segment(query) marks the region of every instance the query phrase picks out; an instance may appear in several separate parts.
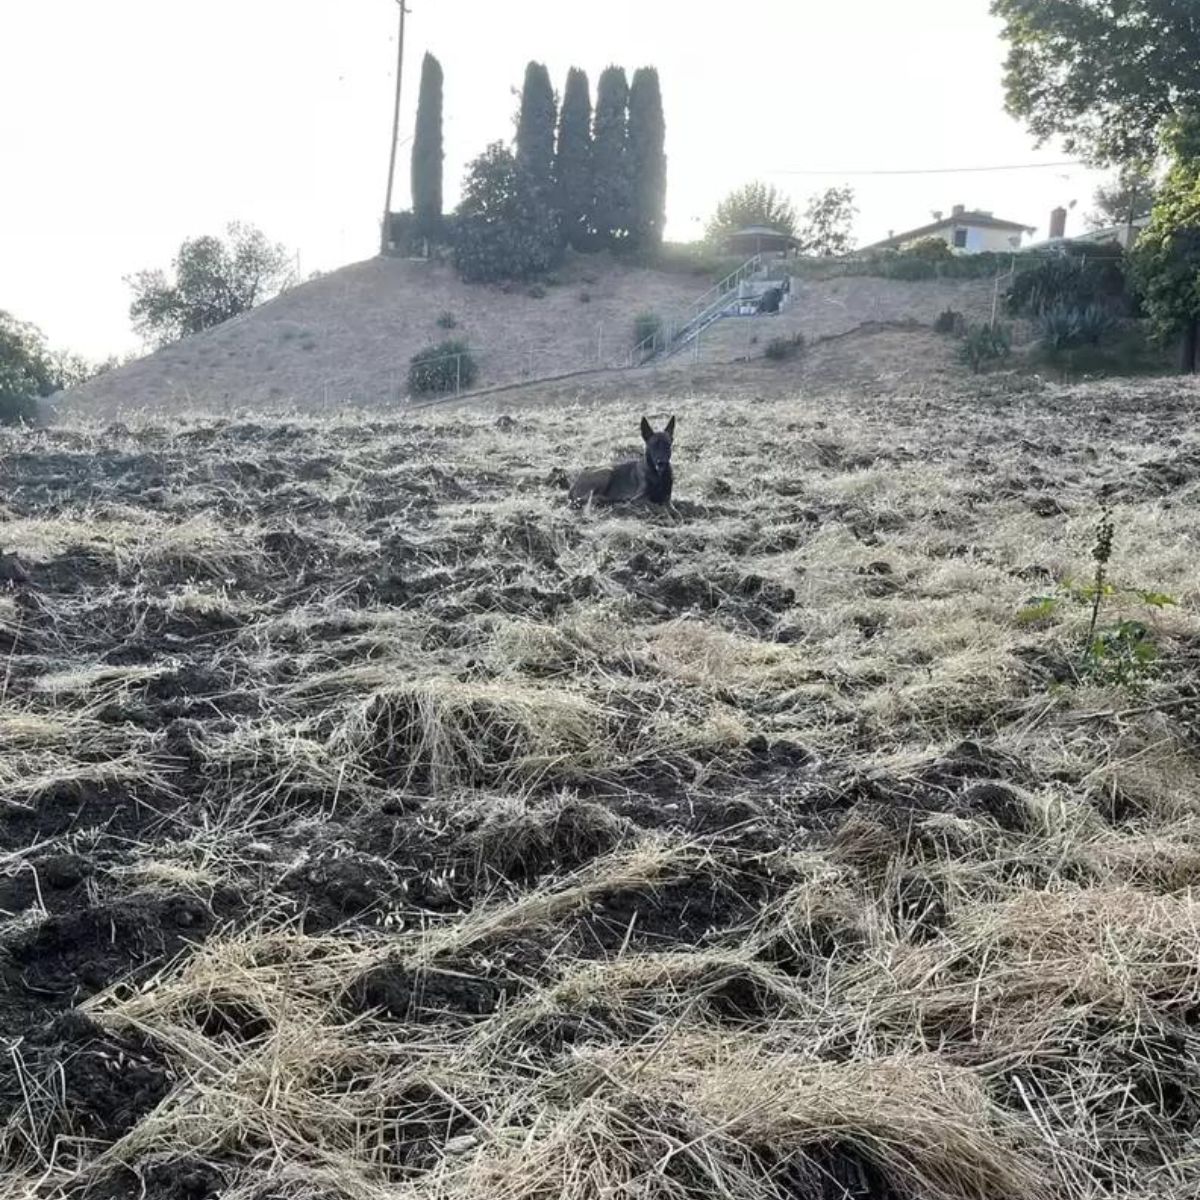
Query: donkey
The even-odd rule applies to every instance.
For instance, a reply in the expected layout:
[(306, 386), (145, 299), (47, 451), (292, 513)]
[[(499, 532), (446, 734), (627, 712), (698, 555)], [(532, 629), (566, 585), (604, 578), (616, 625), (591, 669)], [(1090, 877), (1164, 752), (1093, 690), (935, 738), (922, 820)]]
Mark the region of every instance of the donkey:
[(675, 419), (672, 415), (665, 428), (658, 432), (654, 431), (644, 416), (641, 421), (641, 433), (645, 446), (644, 457), (604, 468), (586, 468), (569, 490), (571, 503), (581, 504), (589, 500), (598, 503), (615, 503), (643, 499), (658, 505), (667, 505), (671, 501), (673, 478), (671, 463)]

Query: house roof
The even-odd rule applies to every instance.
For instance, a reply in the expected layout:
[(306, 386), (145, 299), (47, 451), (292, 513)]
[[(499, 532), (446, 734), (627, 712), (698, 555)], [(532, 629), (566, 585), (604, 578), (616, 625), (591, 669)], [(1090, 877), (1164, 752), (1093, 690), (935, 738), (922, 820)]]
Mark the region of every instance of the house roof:
[(941, 231), (959, 226), (965, 226), (1021, 232), (1033, 233), (1037, 227), (996, 218), (990, 213), (970, 210), (953, 214), (923, 226), (897, 234), (871, 245), (867, 249), (893, 248), (918, 238), (934, 235)]

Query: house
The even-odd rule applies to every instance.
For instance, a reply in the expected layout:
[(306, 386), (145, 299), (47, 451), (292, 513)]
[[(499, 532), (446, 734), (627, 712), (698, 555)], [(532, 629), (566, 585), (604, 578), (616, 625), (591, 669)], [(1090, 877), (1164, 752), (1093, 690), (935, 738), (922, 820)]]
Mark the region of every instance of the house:
[(954, 206), (948, 218), (935, 211), (933, 223), (897, 234), (890, 234), (888, 238), (865, 248), (869, 250), (900, 249), (916, 241), (928, 238), (939, 238), (961, 253), (1008, 252), (1020, 249), (1024, 236), (1033, 234), (1036, 228), (1024, 224), (996, 218), (992, 212), (966, 209), (962, 204)]
[(1052, 211), (1049, 226), (1049, 237), (1045, 240), (1034, 244), (1028, 249), (1041, 251), (1064, 250), (1068, 246), (1089, 246), (1118, 245), (1126, 251), (1149, 224), (1150, 216), (1143, 216), (1121, 224), (1087, 231), (1070, 236), (1066, 235), (1067, 210), (1060, 207)]
[(753, 225), (736, 230), (726, 236), (724, 246), (728, 252), (748, 256), (764, 253), (785, 253), (799, 249), (800, 243), (798, 239), (780, 230), (765, 225)]

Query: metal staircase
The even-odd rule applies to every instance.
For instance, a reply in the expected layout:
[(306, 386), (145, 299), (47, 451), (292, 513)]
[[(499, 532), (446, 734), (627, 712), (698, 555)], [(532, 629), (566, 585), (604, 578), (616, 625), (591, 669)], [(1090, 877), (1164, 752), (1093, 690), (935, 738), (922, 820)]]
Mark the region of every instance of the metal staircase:
[(696, 338), (704, 329), (725, 315), (742, 299), (742, 285), (760, 277), (765, 269), (761, 254), (756, 254), (697, 298), (679, 317), (666, 321), (662, 327), (636, 345), (631, 354), (631, 364), (640, 365), (671, 356)]

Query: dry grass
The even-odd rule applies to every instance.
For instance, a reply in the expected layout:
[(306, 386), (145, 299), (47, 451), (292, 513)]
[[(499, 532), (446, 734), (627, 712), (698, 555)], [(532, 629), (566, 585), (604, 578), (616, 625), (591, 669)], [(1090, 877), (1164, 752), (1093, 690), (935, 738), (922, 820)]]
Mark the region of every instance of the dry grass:
[[(550, 472), (637, 446), (634, 406), (457, 411), (373, 419), (137, 420), (105, 434), (85, 423), (36, 435), (4, 534), (31, 577), (0, 594), (0, 978), (17, 1001), (0, 1001), (3, 1196), (223, 1194), (245, 1200), (575, 1200), (919, 1200), (1193, 1197), (1200, 1186), (1200, 912), (1200, 740), (1195, 685), (1200, 635), (1196, 563), (1200, 446), (1188, 423), (1195, 394), (1176, 383), (1008, 394), (757, 402), (752, 394), (678, 403), (676, 512), (569, 512)], [(1107, 603), (1101, 624), (1145, 620), (1159, 657), (1132, 687), (1086, 670), (1087, 606), (1067, 599), (1034, 621), (1020, 618), (1029, 601), (1087, 577), (1099, 496), (1114, 501), (1113, 580), (1178, 601), (1156, 610), (1126, 592)], [(77, 495), (59, 481), (78, 457), (94, 482)], [(148, 446), (165, 493), (142, 502)]]

